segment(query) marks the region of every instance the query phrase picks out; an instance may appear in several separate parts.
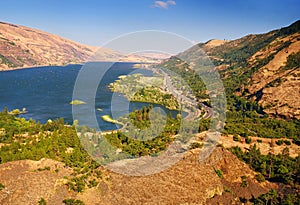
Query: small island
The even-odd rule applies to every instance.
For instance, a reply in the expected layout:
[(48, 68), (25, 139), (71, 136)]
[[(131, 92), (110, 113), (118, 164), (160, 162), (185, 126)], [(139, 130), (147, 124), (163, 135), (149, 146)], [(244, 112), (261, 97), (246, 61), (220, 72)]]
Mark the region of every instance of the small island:
[(79, 105), (86, 104), (86, 102), (79, 100), (74, 100), (69, 103), (72, 105)]

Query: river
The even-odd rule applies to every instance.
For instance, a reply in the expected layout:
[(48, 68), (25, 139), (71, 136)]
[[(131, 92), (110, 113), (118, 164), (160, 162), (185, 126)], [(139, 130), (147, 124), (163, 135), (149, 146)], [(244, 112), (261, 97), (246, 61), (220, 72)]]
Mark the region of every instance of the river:
[[(72, 124), (73, 120), (72, 113), (72, 105), (69, 104), (72, 100), (73, 89), (78, 73), (83, 65), (68, 65), (66, 66), (52, 66), (31, 68), (9, 71), (0, 72), (0, 109), (3, 110), (6, 106), (9, 110), (26, 108), (29, 113), (19, 116), (28, 119), (33, 119), (42, 123), (46, 123), (48, 119), (64, 118), (67, 123)], [(119, 75), (126, 75), (135, 72), (143, 73), (145, 75), (152, 75), (152, 71), (141, 69), (137, 69), (133, 67), (134, 63), (115, 63), (105, 74), (102, 80), (99, 84), (95, 100), (95, 107), (97, 120), (101, 130), (110, 130), (117, 129), (116, 125), (106, 122), (101, 119), (101, 115), (111, 115), (111, 100), (113, 94), (108, 87), (108, 85), (118, 79)], [(148, 103), (130, 102), (129, 110), (139, 109), (143, 106), (147, 106)], [(123, 107), (121, 103), (117, 108), (123, 113), (128, 109)], [(170, 111), (163, 108), (167, 113), (171, 113), (174, 117), (177, 114), (176, 111)], [(97, 63), (97, 66), (101, 66), (101, 63)], [(153, 105), (156, 107), (163, 107), (158, 105)], [(96, 109), (101, 108), (101, 112)]]

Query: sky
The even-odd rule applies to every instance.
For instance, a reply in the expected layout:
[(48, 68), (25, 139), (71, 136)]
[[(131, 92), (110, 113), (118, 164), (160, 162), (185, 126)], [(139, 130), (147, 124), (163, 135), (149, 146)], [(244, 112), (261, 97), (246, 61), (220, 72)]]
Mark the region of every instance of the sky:
[(176, 33), (196, 43), (201, 42), (205, 42), (211, 39), (235, 39), (251, 33), (262, 33), (289, 25), (295, 21), (300, 19), (300, 0), (294, 0), (193, 0), (163, 0), (159, 1), (151, 0), (8, 0), (0, 0), (0, 21), (31, 27), (55, 34), (80, 43), (96, 46), (101, 46), (112, 39), (127, 33), (144, 30), (158, 30)]

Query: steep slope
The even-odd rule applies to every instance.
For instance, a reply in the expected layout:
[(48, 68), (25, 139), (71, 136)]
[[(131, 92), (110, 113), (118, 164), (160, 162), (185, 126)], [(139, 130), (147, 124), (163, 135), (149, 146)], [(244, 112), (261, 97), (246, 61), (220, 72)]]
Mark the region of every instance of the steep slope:
[(29, 67), (41, 65), (60, 65), (72, 63), (81, 63), (88, 60), (92, 55), (95, 59), (95, 52), (97, 51), (95, 60), (99, 61), (126, 62), (151, 62), (159, 60), (159, 58), (154, 56), (150, 57), (144, 56), (143, 55), (125, 54), (106, 48), (98, 48), (84, 45), (59, 37), (59, 36), (23, 26), (0, 22), (0, 70), (11, 70), (22, 67)]
[(94, 52), (96, 48), (78, 44), (69, 40), (64, 39), (58, 36), (34, 29), (26, 27), (0, 22), (0, 56), (1, 60), (0, 65), (0, 70), (8, 70), (17, 67), (21, 67), (41, 65), (62, 64), (81, 62), (85, 61)]
[(300, 87), (300, 31), (298, 33), (281, 38), (277, 38), (266, 47), (255, 54), (250, 58), (249, 63), (254, 65), (259, 61), (268, 58), (272, 58), (266, 65), (259, 68), (257, 72), (253, 74), (246, 89), (248, 89), (248, 95), (252, 95), (254, 100), (256, 100), (265, 108), (265, 112), (274, 115), (278, 115), (289, 118), (295, 117), (299, 119), (300, 117), (300, 100), (299, 102)]
[(257, 102), (261, 105), (265, 112), (278, 117), (287, 118), (295, 118), (300, 119), (300, 102), (299, 98), (300, 90), (300, 68), (300, 20), (289, 26), (263, 34), (249, 35), (239, 39), (230, 41), (219, 41), (213, 40), (206, 43), (199, 44), (176, 56), (179, 58), (197, 60), (203, 51), (208, 55), (218, 70), (219, 70), (228, 94), (235, 94)]
[(10, 162), (0, 165), (0, 171), (1, 175), (0, 176), (1, 183), (5, 184), (5, 188), (0, 191), (0, 204), (38, 204), (38, 201), (42, 198), (47, 199), (48, 204), (62, 204), (63, 199), (71, 197), (73, 193), (68, 190), (63, 182), (67, 180), (65, 178), (70, 176), (72, 170), (64, 167), (63, 163), (58, 162), (48, 159), (43, 159), (39, 161), (24, 160), (22, 161)]
[[(5, 188), (0, 193), (0, 204), (13, 204), (16, 202), (24, 204), (36, 204), (39, 199), (43, 198), (50, 204), (57, 204), (66, 198), (76, 198), (82, 200), (86, 205), (103, 204), (181, 204), (187, 203), (204, 204), (207, 199), (214, 197), (223, 202), (227, 200), (235, 201), (235, 198), (241, 197), (250, 198), (266, 192), (274, 185), (267, 182), (263, 183), (259, 183), (254, 179), (255, 173), (228, 151), (222, 148), (217, 148), (209, 158), (203, 163), (198, 162), (199, 149), (193, 150), (187, 154), (185, 158), (169, 169), (157, 174), (141, 177), (130, 177), (114, 173), (101, 167), (102, 175), (102, 180), (97, 187), (91, 188), (79, 193), (70, 192), (64, 184), (64, 179), (70, 177), (71, 170), (65, 168), (61, 163), (46, 159), (37, 162), (28, 160), (22, 161), (11, 162), (0, 165), (0, 182), (4, 184)], [(240, 192), (241, 176), (246, 176), (249, 186)], [(218, 177), (213, 168), (222, 170), (223, 174), (222, 180)], [(229, 187), (232, 191), (231, 195), (224, 191), (224, 186)], [(44, 168), (49, 165), (49, 170)], [(55, 169), (59, 169), (56, 173)]]

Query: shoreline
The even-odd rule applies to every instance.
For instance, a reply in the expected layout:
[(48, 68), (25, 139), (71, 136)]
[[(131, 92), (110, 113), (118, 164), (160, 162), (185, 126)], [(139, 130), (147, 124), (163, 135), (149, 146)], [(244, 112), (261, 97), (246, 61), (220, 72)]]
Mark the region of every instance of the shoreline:
[[(12, 71), (16, 70), (29, 69), (33, 69), (41, 67), (61, 66), (78, 65), (84, 65), (84, 64), (92, 61), (84, 61), (80, 62), (71, 62), (67, 64), (63, 63), (51, 64), (52, 65), (47, 64), (43, 64), (30, 66), (16, 67), (8, 67), (8, 69), (5, 69), (0, 67), (0, 72)], [(126, 61), (116, 61), (118, 62), (110, 61), (94, 61), (97, 62), (105, 62), (122, 63), (130, 63), (134, 64), (133, 67), (136, 64), (143, 64), (141, 65), (150, 64), (157, 64), (153, 62), (144, 62)], [(141, 68), (145, 69), (144, 67)], [(1, 67), (1, 63), (0, 65)]]
[(29, 69), (33, 69), (43, 67), (59, 66), (66, 66), (74, 64), (74, 65), (78, 65), (86, 63), (87, 62), (73, 62), (75, 63), (63, 64), (52, 64), (54, 65), (50, 64), (52, 65), (46, 64), (37, 65), (29, 66), (17, 67), (13, 67), (8, 69), (2, 70), (4, 69), (0, 69), (0, 72), (12, 71), (16, 70)]

